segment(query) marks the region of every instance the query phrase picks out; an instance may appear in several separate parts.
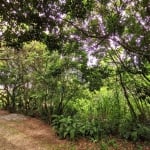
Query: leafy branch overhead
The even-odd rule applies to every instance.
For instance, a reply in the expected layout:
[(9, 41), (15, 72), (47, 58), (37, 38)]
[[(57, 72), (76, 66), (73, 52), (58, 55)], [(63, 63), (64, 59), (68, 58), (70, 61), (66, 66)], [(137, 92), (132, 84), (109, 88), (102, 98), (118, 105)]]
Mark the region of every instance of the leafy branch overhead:
[(13, 112), (19, 112), (33, 116), (37, 116), (45, 120), (56, 128), (58, 134), (63, 138), (67, 138), (74, 139), (81, 136), (87, 137), (93, 140), (98, 140), (104, 135), (117, 135), (130, 140), (148, 140), (149, 138), (150, 95), (149, 89), (150, 85), (150, 4), (149, 0), (51, 0), (0, 0), (0, 86), (2, 89), (0, 92), (0, 106)]

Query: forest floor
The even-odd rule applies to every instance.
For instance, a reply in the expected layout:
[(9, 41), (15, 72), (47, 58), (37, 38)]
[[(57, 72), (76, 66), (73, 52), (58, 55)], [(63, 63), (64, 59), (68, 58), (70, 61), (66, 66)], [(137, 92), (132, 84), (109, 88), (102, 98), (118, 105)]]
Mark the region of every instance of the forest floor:
[(101, 140), (100, 142), (96, 143), (94, 143), (85, 139), (81, 139), (77, 141), (72, 142), (74, 141), (63, 140), (59, 139), (52, 127), (51, 127), (42, 121), (35, 118), (33, 118), (19, 114), (9, 113), (6, 111), (0, 110), (0, 150), (150, 150), (150, 145), (147, 143), (142, 142), (134, 143), (125, 140), (119, 139), (113, 137)]

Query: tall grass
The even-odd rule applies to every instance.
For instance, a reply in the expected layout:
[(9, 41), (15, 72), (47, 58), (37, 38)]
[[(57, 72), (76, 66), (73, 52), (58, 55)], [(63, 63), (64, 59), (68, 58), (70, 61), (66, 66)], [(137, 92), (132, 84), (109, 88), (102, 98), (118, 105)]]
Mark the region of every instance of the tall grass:
[[(81, 136), (84, 136), (89, 138), (95, 141), (99, 139), (104, 136), (112, 135), (116, 135), (127, 139), (133, 140), (135, 141), (143, 138), (144, 139), (148, 140), (150, 131), (148, 127), (143, 125), (139, 123), (133, 122), (128, 106), (120, 89), (117, 86), (117, 89), (108, 89), (107, 87), (103, 87), (100, 91), (92, 92), (90, 92), (87, 90), (84, 91), (85, 95), (86, 96), (75, 101), (71, 101), (69, 105), (70, 110), (77, 110), (75, 111), (75, 115), (71, 116), (70, 117), (67, 113), (67, 117), (65, 114), (60, 117), (61, 116), (55, 116), (54, 121), (54, 126), (57, 130), (58, 133), (61, 137), (70, 137), (72, 131), (74, 136), (71, 136), (71, 139)], [(65, 132), (65, 136), (64, 135)]]

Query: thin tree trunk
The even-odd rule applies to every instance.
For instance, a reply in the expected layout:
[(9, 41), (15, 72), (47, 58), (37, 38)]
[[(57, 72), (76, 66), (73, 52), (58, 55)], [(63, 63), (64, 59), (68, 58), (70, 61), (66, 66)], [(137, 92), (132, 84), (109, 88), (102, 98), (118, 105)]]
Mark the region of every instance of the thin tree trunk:
[(130, 102), (129, 98), (126, 87), (125, 86), (123, 82), (122, 76), (121, 73), (119, 73), (119, 77), (121, 86), (123, 90), (125, 98), (126, 98), (127, 102), (128, 105), (132, 116), (135, 121), (137, 118), (136, 114), (132, 105)]

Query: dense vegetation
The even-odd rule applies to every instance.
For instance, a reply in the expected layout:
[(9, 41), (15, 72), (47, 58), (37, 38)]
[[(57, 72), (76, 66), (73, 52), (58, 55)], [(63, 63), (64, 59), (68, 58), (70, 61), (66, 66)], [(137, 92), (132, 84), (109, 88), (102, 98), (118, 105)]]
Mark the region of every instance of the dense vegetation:
[[(122, 137), (133, 141), (142, 140), (150, 140), (150, 48), (150, 28), (148, 24), (150, 10), (149, 1), (112, 0), (84, 0), (80, 1), (76, 0), (68, 0), (62, 1), (56, 0), (52, 1), (48, 0), (43, 0), (35, 1), (29, 0), (3, 1), (0, 2), (0, 36), (1, 40), (0, 57), (0, 85), (4, 86), (0, 93), (0, 106), (12, 112), (18, 112), (33, 116), (40, 117), (55, 127), (56, 131), (60, 137), (74, 139), (81, 137), (87, 137), (95, 141), (107, 135), (113, 135)], [(88, 60), (93, 58), (93, 64)]]

